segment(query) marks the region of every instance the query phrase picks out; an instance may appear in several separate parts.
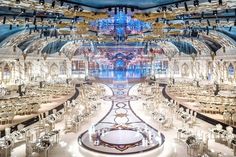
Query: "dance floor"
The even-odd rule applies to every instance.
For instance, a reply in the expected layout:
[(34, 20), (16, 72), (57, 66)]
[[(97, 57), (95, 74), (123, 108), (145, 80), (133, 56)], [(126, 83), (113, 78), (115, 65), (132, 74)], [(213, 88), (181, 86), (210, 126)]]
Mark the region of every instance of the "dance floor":
[(128, 84), (121, 81), (116, 81), (116, 83), (109, 85), (109, 86), (113, 92), (113, 96), (106, 96), (102, 99), (105, 101), (112, 101), (112, 106), (110, 110), (106, 116), (100, 121), (96, 124), (94, 124), (85, 132), (79, 136), (78, 140), (80, 145), (86, 149), (96, 152), (108, 154), (115, 154), (119, 155), (124, 154), (131, 154), (148, 151), (154, 149), (158, 149), (161, 153), (165, 139), (164, 135), (155, 129), (150, 126), (137, 116), (130, 107), (130, 101), (137, 101), (140, 97), (130, 95), (128, 94), (130, 87), (131, 89), (132, 84)]

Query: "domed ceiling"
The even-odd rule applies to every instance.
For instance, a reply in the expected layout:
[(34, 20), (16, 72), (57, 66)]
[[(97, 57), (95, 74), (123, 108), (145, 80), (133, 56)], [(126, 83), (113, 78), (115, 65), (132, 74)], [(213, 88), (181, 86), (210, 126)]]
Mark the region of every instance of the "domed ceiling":
[[(173, 56), (177, 53), (183, 53), (187, 55), (196, 55), (202, 51), (206, 53), (216, 53), (219, 49), (227, 47), (235, 47), (236, 33), (236, 0), (195, 0), (191, 1), (179, 0), (145, 0), (141, 1), (127, 0), (105, 0), (101, 1), (87, 0), (2, 0), (0, 6), (0, 46), (3, 47), (17, 46), (22, 52), (27, 53), (39, 52), (44, 53), (51, 54), (64, 52), (68, 56), (77, 55), (79, 47), (74, 46), (70, 47), (73, 43), (91, 50), (92, 53), (97, 54), (99, 49), (119, 47), (127, 47), (131, 49), (143, 49), (143, 54), (159, 51), (160, 46), (166, 56)], [(43, 43), (38, 46), (38, 42)], [(71, 52), (71, 55), (67, 54)]]

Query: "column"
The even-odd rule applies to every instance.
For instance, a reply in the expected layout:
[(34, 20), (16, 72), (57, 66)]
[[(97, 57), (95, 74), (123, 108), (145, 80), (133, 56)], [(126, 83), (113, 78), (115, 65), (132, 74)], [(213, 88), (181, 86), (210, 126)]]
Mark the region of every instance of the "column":
[(174, 63), (170, 57), (168, 63), (169, 67), (168, 65), (169, 68), (168, 69), (168, 77), (170, 78), (174, 78)]
[(155, 65), (154, 60), (154, 56), (151, 56), (151, 76), (154, 76), (155, 72)]
[(67, 78), (71, 78), (72, 76), (72, 61), (71, 60), (67, 60), (66, 63), (66, 72)]
[(20, 84), (24, 82), (25, 80), (25, 61), (23, 60), (19, 60), (19, 65), (20, 79)]
[(236, 81), (236, 62), (233, 62), (234, 72), (233, 83), (235, 83)]
[(88, 68), (89, 64), (89, 58), (86, 58), (86, 60), (84, 60), (85, 64), (85, 77), (88, 77), (89, 75), (89, 68), (88, 70), (89, 66)]
[(45, 72), (46, 68), (45, 70), (46, 66), (46, 64), (45, 60), (41, 60), (40, 63), (40, 70), (42, 81), (45, 81), (46, 79), (46, 70)]

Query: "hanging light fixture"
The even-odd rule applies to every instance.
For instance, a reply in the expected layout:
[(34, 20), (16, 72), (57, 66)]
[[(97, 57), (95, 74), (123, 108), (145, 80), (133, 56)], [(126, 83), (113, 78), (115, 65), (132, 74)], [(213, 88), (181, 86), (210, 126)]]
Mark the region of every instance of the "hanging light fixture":
[(64, 2), (63, 0), (60, 0), (60, 5), (63, 6)]
[(36, 25), (37, 21), (36, 17), (34, 17), (33, 21), (33, 25)]
[(218, 1), (220, 6), (221, 5), (223, 4), (223, 1), (221, 0)]
[(6, 22), (6, 16), (4, 16), (3, 19), (3, 24), (7, 23)]
[(188, 11), (189, 11), (188, 7), (186, 2), (184, 2), (185, 10)]
[(209, 27), (208, 26), (206, 27), (207, 35), (209, 35)]
[(53, 0), (51, 4), (51, 8), (54, 8), (56, 3), (55, 0)]
[(217, 10), (213, 10), (213, 15), (217, 16), (217, 12), (218, 14)]
[(21, 9), (21, 12), (22, 14), (26, 12), (26, 10), (25, 9)]
[(207, 22), (208, 26), (211, 26), (210, 22), (207, 18)]
[(175, 7), (178, 8), (179, 6), (179, 4), (177, 3), (175, 3)]
[(39, 0), (39, 4), (44, 5), (45, 3), (45, 1), (43, 0)]
[(193, 5), (196, 6), (194, 7), (199, 6), (199, 0), (194, 0)]

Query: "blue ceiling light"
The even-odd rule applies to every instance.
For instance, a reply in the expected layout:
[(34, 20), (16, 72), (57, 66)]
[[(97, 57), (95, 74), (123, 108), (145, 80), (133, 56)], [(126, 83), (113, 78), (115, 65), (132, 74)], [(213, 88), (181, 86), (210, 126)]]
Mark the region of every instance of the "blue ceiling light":
[(93, 30), (98, 32), (100, 34), (104, 34), (114, 36), (115, 40), (118, 41), (124, 41), (127, 37), (129, 35), (135, 34), (139, 34), (143, 32), (143, 31), (150, 30), (151, 28), (151, 24), (146, 22), (140, 21), (136, 19), (132, 19), (132, 17), (124, 12), (120, 10), (121, 11), (117, 11), (117, 13), (111, 15), (111, 18), (104, 19), (92, 21), (90, 24), (91, 28), (93, 28)]
[(126, 33), (127, 16), (127, 15), (120, 11), (119, 10), (118, 15), (117, 13), (114, 17), (114, 28), (116, 33), (115, 36), (116, 36), (118, 41), (120, 40), (124, 40), (123, 38), (125, 37)]

